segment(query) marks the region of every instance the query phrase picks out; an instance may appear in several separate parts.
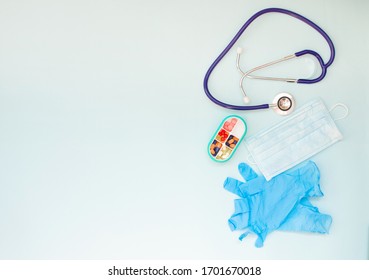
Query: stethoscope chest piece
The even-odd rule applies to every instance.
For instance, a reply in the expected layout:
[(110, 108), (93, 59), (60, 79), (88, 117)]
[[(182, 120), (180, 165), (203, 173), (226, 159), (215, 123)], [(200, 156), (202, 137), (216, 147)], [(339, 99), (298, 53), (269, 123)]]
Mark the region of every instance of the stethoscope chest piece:
[(295, 107), (295, 101), (291, 94), (285, 93), (280, 93), (276, 95), (270, 107), (272, 107), (275, 112), (280, 115), (287, 115), (293, 112), (293, 111)]

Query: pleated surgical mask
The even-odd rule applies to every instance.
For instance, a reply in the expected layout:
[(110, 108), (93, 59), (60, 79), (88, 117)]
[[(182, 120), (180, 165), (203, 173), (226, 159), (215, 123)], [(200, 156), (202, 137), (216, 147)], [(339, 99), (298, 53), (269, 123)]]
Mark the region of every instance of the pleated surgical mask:
[[(269, 180), (275, 176), (293, 167), (316, 154), (335, 143), (343, 138), (329, 112), (321, 99), (316, 99), (302, 107), (289, 117), (280, 123), (253, 136), (247, 137), (245, 141), (246, 146), (257, 166), (266, 179)], [(346, 115), (348, 112), (347, 106), (339, 104), (347, 110)]]

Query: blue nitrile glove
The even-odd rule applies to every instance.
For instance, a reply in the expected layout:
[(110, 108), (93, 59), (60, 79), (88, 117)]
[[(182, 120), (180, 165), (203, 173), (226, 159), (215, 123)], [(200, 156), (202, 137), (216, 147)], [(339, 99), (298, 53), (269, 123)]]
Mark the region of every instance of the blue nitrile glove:
[(322, 233), (328, 233), (332, 220), (331, 215), (321, 214), (318, 209), (318, 208), (313, 206), (306, 196), (300, 200), (300, 201), (289, 215), (285, 222), (279, 227), (279, 230), (290, 231), (300, 231)]
[(242, 198), (235, 200), (235, 212), (228, 221), (229, 225), (232, 230), (240, 229), (246, 229), (246, 232), (240, 236), (241, 241), (249, 233), (254, 233), (259, 237), (255, 243), (256, 247), (262, 247), (267, 234), (277, 229), (293, 231), (305, 231), (312, 232), (327, 233), (331, 223), (331, 216), (320, 214), (317, 208), (313, 207), (307, 198), (323, 196), (319, 183), (320, 175), (317, 166), (311, 161), (307, 161), (274, 177), (270, 181), (266, 181), (263, 176), (259, 176), (246, 164), (242, 162), (239, 166), (239, 172), (247, 182), (242, 182), (232, 178), (227, 178), (223, 186), (228, 190)]

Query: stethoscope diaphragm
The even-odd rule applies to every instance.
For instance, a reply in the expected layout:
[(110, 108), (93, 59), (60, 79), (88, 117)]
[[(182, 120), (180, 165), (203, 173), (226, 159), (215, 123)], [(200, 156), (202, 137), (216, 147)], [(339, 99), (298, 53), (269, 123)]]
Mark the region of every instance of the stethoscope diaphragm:
[(273, 103), (270, 105), (277, 114), (282, 115), (287, 115), (293, 112), (293, 111), (295, 107), (295, 101), (292, 95), (282, 92), (284, 93), (281, 93), (277, 94), (273, 100)]

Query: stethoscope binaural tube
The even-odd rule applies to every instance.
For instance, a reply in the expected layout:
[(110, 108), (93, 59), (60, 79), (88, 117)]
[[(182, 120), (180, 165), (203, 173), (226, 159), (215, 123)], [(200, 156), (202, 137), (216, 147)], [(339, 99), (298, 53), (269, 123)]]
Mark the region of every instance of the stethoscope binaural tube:
[(208, 82), (211, 74), (217, 65), (224, 57), (229, 51), (240, 37), (249, 25), (256, 19), (260, 16), (267, 13), (273, 13), (273, 12), (285, 14), (291, 16), (300, 20), (307, 24), (311, 27), (315, 29), (326, 41), (330, 49), (330, 57), (327, 63), (324, 62), (319, 54), (314, 51), (310, 50), (305, 50), (298, 52), (294, 54), (296, 57), (308, 54), (315, 56), (318, 60), (322, 69), (322, 73), (318, 78), (312, 79), (297, 79), (296, 83), (309, 84), (315, 83), (321, 81), (325, 77), (328, 67), (333, 63), (335, 55), (335, 49), (332, 41), (328, 35), (317, 25), (308, 19), (301, 15), (291, 11), (285, 9), (275, 8), (269, 8), (260, 11), (253, 15), (241, 28), (232, 40), (211, 65), (205, 75), (203, 84), (205, 93), (210, 100), (216, 104), (220, 106), (228, 109), (237, 110), (250, 110), (267, 109), (271, 107), (275, 107), (276, 104), (265, 104), (249, 106), (250, 105), (245, 106), (229, 104), (221, 101), (215, 98), (211, 93), (208, 87)]

